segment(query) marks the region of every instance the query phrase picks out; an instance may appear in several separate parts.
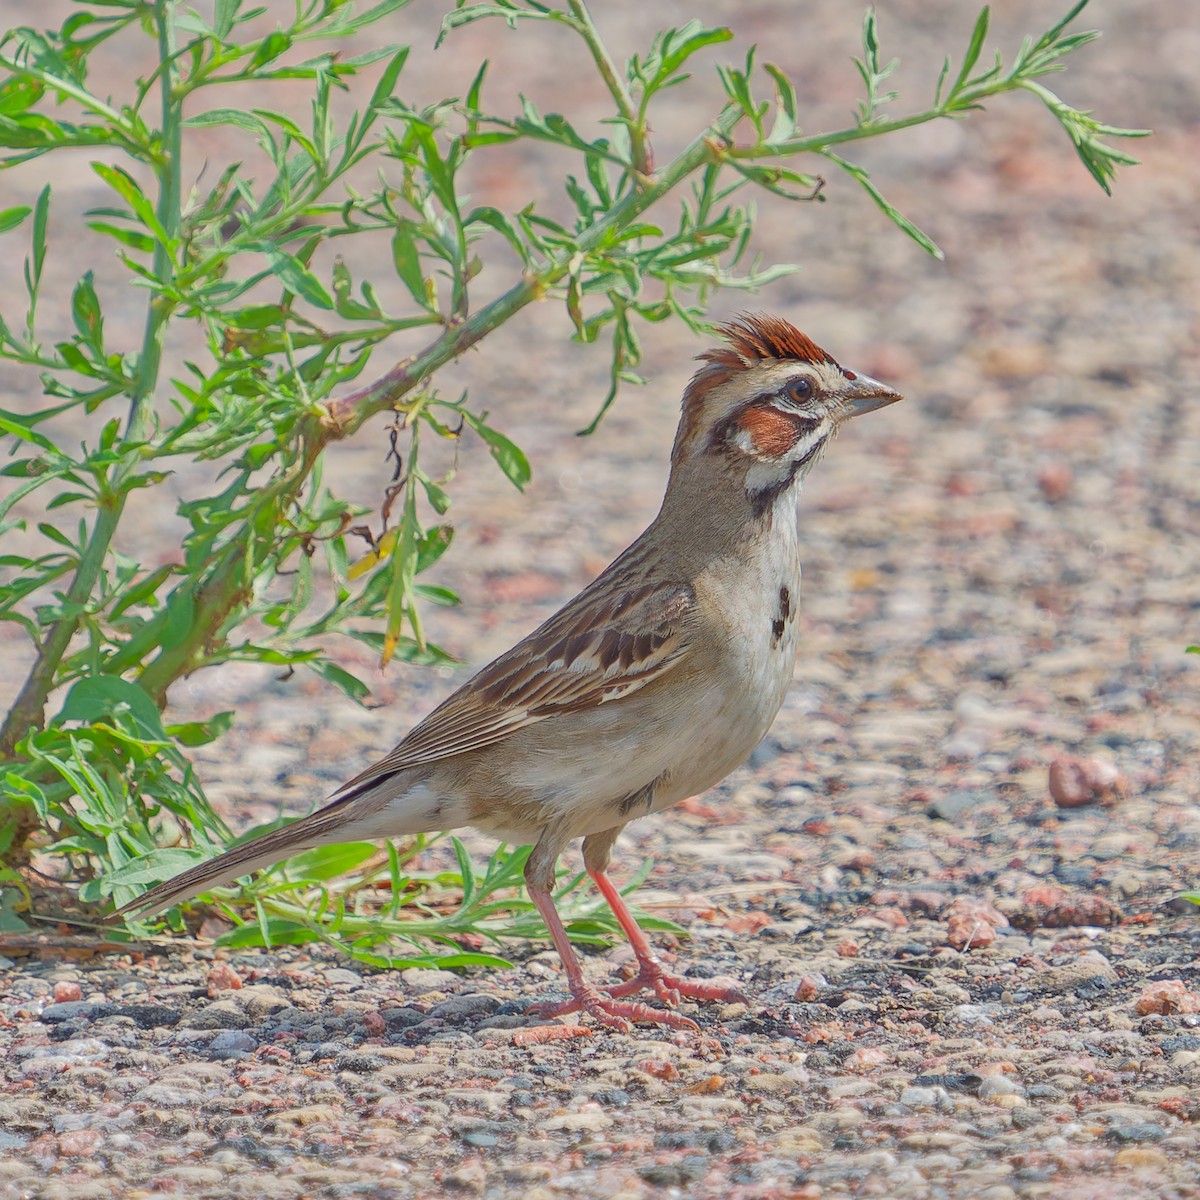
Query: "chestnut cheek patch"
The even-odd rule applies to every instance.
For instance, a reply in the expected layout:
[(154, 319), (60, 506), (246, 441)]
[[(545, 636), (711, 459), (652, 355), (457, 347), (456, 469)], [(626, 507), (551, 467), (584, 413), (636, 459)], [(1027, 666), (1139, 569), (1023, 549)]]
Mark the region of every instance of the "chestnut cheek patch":
[(798, 424), (794, 419), (771, 408), (754, 407), (746, 410), (738, 419), (739, 428), (746, 436), (754, 454), (766, 458), (782, 458), (790, 452), (799, 439), (801, 431)]

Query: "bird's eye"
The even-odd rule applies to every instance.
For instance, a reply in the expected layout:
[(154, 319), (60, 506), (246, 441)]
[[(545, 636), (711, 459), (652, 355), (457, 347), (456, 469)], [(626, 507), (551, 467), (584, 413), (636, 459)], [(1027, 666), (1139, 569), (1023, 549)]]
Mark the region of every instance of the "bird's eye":
[(802, 378), (794, 381), (784, 391), (785, 398), (794, 403), (805, 403), (813, 397), (813, 385), (810, 379)]

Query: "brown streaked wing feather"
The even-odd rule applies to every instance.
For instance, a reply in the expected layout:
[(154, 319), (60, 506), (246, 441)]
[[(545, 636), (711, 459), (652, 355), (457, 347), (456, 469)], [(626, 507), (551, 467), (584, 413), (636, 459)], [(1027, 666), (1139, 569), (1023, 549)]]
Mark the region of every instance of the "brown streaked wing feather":
[(690, 646), (689, 616), (695, 603), (689, 584), (635, 585), (621, 593), (604, 584), (612, 577), (606, 572), (567, 606), (514, 647), (487, 666), (419, 723), (388, 755), (340, 788), (334, 800), (395, 772), (492, 745), (529, 726), (556, 715), (588, 709), (629, 695), (669, 670), (685, 656)]

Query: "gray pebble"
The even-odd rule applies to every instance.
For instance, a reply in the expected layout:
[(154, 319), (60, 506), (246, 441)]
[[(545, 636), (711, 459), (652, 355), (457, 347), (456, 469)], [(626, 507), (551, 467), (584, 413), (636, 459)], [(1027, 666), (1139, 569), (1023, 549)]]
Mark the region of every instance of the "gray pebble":
[(1134, 1144), (1161, 1141), (1165, 1133), (1163, 1127), (1153, 1122), (1139, 1122), (1130, 1124), (1112, 1125), (1106, 1132), (1105, 1136), (1110, 1140), (1126, 1144)]
[(229, 1000), (219, 1000), (210, 1003), (198, 1011), (184, 1018), (186, 1025), (193, 1029), (244, 1029), (251, 1023), (248, 1015), (242, 1006)]
[(430, 1011), (429, 1016), (447, 1020), (460, 1020), (466, 1018), (493, 1014), (500, 1007), (501, 1001), (493, 995), (476, 993), (451, 997), (433, 1007)]
[(212, 1060), (239, 1059), (254, 1051), (258, 1045), (257, 1040), (248, 1034), (239, 1030), (226, 1030), (214, 1036), (207, 1049), (207, 1057)]
[(932, 801), (925, 810), (927, 815), (933, 818), (954, 822), (992, 801), (993, 797), (984, 792), (955, 790)]

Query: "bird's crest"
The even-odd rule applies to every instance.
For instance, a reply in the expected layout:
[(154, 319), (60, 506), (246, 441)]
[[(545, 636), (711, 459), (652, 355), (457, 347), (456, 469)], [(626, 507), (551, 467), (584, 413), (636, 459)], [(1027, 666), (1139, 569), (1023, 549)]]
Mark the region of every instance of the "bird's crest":
[(744, 314), (728, 324), (716, 328), (728, 342), (727, 346), (708, 351), (698, 356), (701, 361), (731, 372), (743, 369), (765, 359), (790, 360), (811, 363), (834, 363), (834, 358), (786, 320), (763, 313)]

